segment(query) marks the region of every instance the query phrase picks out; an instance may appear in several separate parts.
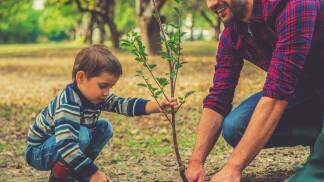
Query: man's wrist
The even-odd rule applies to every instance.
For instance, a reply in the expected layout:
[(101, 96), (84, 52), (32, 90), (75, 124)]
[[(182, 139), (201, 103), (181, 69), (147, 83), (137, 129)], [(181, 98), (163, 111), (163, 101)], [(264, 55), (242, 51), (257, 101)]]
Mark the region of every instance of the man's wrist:
[(189, 159), (189, 164), (194, 163), (201, 165), (205, 165), (204, 164), (203, 160), (194, 158), (193, 159)]
[(244, 165), (241, 164), (235, 161), (230, 159), (226, 165), (227, 167), (233, 170), (240, 171), (240, 172), (243, 171)]

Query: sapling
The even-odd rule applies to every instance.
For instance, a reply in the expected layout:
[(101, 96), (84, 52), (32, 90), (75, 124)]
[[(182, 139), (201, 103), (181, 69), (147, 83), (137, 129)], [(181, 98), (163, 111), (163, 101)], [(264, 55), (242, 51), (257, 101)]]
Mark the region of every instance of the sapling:
[[(176, 87), (179, 69), (180, 70), (186, 62), (181, 58), (182, 54), (181, 49), (182, 39), (185, 34), (181, 28), (181, 18), (182, 12), (180, 8), (183, 0), (174, 0), (176, 5), (174, 6), (172, 10), (176, 19), (174, 22), (168, 23), (162, 23), (159, 12), (156, 7), (156, 1), (152, 0), (155, 10), (154, 16), (160, 27), (161, 43), (164, 49), (160, 54), (166, 64), (168, 64), (169, 69), (165, 76), (156, 76), (154, 70), (159, 66), (150, 62), (140, 35), (135, 32), (128, 33), (126, 39), (121, 40), (121, 47), (125, 48), (131, 52), (135, 56), (134, 60), (142, 65), (147, 71), (147, 75), (140, 69), (136, 70), (136, 76), (141, 77), (144, 82), (137, 85), (148, 89), (150, 94), (160, 106), (159, 97), (163, 97), (168, 100), (171, 98), (177, 98), (180, 105), (177, 109), (173, 108), (170, 111), (162, 110), (162, 112), (165, 117), (170, 123), (172, 129), (173, 145), (179, 169), (179, 173), (183, 181), (187, 181), (185, 174), (185, 167), (180, 156), (177, 138), (176, 123), (176, 114), (181, 107), (185, 102), (187, 97), (191, 95), (194, 91), (189, 91), (183, 96), (176, 97)], [(165, 87), (169, 86), (170, 93), (168, 95)]]

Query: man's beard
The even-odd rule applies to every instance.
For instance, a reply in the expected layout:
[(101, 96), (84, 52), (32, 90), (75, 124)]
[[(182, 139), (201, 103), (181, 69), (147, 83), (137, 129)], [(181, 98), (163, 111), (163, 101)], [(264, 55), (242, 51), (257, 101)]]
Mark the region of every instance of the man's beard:
[(246, 0), (233, 0), (232, 3), (229, 8), (232, 10), (234, 18), (233, 16), (233, 18), (237, 20), (241, 20), (246, 16), (247, 10), (247, 4)]

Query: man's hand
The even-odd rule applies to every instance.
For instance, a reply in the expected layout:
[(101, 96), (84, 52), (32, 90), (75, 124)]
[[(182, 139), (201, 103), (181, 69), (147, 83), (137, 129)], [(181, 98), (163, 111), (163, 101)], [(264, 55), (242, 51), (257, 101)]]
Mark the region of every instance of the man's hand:
[(211, 182), (240, 182), (241, 178), (241, 171), (238, 169), (232, 167), (226, 166), (224, 166), (221, 170), (211, 177)]
[(97, 171), (90, 177), (89, 181), (92, 182), (111, 182), (111, 180), (105, 175), (106, 174), (102, 172), (98, 170), (99, 171)]
[(189, 182), (203, 182), (205, 179), (205, 172), (202, 163), (197, 161), (191, 161), (185, 173), (187, 178)]

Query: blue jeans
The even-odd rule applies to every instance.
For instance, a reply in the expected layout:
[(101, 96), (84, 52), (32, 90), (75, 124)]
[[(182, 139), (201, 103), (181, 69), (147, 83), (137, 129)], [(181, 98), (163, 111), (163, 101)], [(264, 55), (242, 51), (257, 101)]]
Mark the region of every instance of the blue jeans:
[[(96, 123), (96, 130), (91, 130), (84, 126), (80, 125), (79, 136), (79, 142), (80, 148), (86, 156), (90, 157), (94, 161), (96, 158), (112, 136), (113, 132), (112, 127), (110, 122), (104, 119), (99, 119)], [(25, 159), (28, 164), (36, 169), (41, 170), (51, 170), (56, 161), (59, 160), (60, 156), (57, 148), (55, 136), (50, 136), (44, 143), (40, 145), (35, 147), (28, 145), (25, 150)]]
[[(296, 92), (296, 97), (289, 101), (288, 105), (272, 136), (265, 147), (286, 147), (298, 145), (313, 145), (321, 130), (323, 109), (318, 95), (312, 94), (307, 94), (303, 89), (298, 89)], [(231, 146), (235, 147), (242, 137), (258, 102), (262, 96), (262, 91), (251, 96), (240, 104), (240, 105), (228, 114), (224, 119), (222, 127), (222, 134), (224, 138)], [(324, 96), (324, 92), (321, 90), (319, 94)]]

